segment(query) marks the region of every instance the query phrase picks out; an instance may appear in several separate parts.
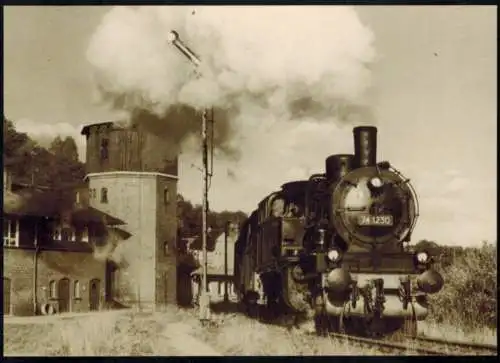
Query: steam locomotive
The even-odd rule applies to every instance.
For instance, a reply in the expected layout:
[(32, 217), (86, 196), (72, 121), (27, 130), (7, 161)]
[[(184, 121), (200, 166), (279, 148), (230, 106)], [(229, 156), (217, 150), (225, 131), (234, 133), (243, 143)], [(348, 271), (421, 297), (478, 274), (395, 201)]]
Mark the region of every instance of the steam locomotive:
[(377, 127), (362, 126), (353, 128), (355, 154), (338, 154), (327, 157), (325, 173), (312, 175), (309, 179), (289, 182), (263, 199), (258, 207), (242, 225), (235, 247), (235, 286), (246, 311), (267, 311), (279, 315), (285, 312), (308, 316), (315, 324), (317, 332), (335, 329), (345, 332), (373, 336), (399, 331), (415, 336), (418, 321), (424, 320), (428, 313), (428, 295), (438, 292), (444, 284), (442, 276), (433, 269), (433, 251), (410, 245), (411, 235), (418, 217), (418, 199), (410, 181), (387, 161), (377, 162)]

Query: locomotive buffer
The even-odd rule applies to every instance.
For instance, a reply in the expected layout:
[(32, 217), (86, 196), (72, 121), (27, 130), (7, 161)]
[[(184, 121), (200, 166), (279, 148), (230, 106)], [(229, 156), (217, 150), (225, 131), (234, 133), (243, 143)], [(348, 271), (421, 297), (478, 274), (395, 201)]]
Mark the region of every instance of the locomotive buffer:
[[(200, 306), (199, 317), (202, 322), (206, 321), (210, 319), (210, 298), (208, 293), (207, 274), (207, 239), (208, 235), (207, 224), (208, 200), (208, 180), (209, 176), (208, 165), (208, 151), (207, 128), (207, 124), (210, 113), (208, 109), (204, 109), (202, 115), (202, 159), (203, 165), (202, 169), (203, 177), (203, 191), (202, 214), (202, 254), (203, 258), (202, 271), (202, 282), (199, 306)], [(200, 66), (201, 62), (197, 55), (181, 41), (179, 35), (176, 31), (172, 30), (169, 34), (168, 38), (169, 42), (175, 46), (197, 69)]]

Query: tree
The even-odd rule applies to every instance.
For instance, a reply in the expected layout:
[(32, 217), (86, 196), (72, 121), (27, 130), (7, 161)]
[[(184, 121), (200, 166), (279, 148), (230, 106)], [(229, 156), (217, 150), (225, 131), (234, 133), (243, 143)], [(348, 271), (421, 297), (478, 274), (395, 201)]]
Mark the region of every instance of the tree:
[[(180, 195), (178, 195), (177, 203), (177, 214), (179, 229), (179, 237), (182, 238), (200, 236), (202, 228), (202, 207), (199, 205), (194, 205), (190, 202), (186, 200)], [(207, 218), (207, 223), (209, 227), (214, 233), (216, 235), (223, 232), (227, 222), (240, 223), (244, 221), (248, 216), (242, 211), (223, 211), (221, 212), (209, 211)], [(210, 250), (213, 246), (209, 246)]]
[(10, 170), (15, 177), (21, 177), (26, 176), (29, 172), (29, 161), (31, 153), (36, 145), (34, 141), (30, 139), (26, 133), (21, 133), (17, 132), (13, 123), (13, 122), (4, 117), (4, 135), (3, 139), (4, 143), (3, 148), (3, 156), (4, 166), (9, 167)]
[(72, 203), (74, 196), (73, 190), (74, 186), (82, 181), (85, 175), (84, 165), (78, 161), (78, 154), (75, 140), (71, 137), (67, 137), (63, 140), (58, 136), (52, 142), (48, 150), (40, 146), (25, 133), (21, 133), (16, 130), (13, 122), (4, 117), (4, 164), (8, 167), (12, 174), (16, 183), (31, 184), (50, 187), (55, 190), (61, 203)]
[(79, 162), (77, 148), (75, 140), (71, 137), (67, 137), (63, 140), (60, 136), (56, 136), (52, 142), (49, 149), (53, 155), (52, 168), (51, 172), (54, 178), (53, 181), (52, 186), (56, 188), (64, 188), (67, 186), (71, 186), (82, 181), (85, 175), (85, 169), (83, 163)]
[(50, 152), (55, 155), (61, 154), (62, 146), (63, 142), (60, 136), (56, 136), (51, 143), (49, 149)]
[(49, 151), (60, 159), (69, 161), (72, 163), (78, 163), (78, 153), (77, 146), (75, 141), (72, 137), (68, 136), (63, 140), (60, 136), (56, 136), (52, 142), (50, 146)]

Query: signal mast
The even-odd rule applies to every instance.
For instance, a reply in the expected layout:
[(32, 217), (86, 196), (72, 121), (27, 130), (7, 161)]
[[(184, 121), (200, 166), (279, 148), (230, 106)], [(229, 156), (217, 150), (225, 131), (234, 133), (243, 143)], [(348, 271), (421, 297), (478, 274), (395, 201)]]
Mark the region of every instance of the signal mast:
[[(202, 322), (210, 320), (210, 298), (208, 293), (207, 262), (207, 247), (208, 231), (207, 224), (208, 202), (208, 187), (209, 179), (212, 175), (213, 165), (213, 157), (212, 155), (211, 169), (209, 173), (208, 156), (208, 146), (207, 127), (209, 116), (212, 114), (208, 108), (205, 108), (202, 113), (202, 128), (201, 132), (202, 140), (202, 162), (203, 186), (202, 217), (202, 254), (203, 258), (202, 271), (202, 279), (201, 290), (199, 305), (200, 306), (199, 317)], [(171, 30), (168, 37), (169, 42), (175, 46), (195, 67), (199, 76), (199, 66), (202, 64), (200, 58), (188, 47), (184, 44), (175, 30)]]

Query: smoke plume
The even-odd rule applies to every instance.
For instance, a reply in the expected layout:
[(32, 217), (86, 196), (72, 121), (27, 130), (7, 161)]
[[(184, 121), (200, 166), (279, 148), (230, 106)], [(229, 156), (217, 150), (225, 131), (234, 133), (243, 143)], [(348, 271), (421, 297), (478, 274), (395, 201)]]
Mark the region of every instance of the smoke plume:
[[(129, 111), (131, 122), (142, 124), (157, 134), (164, 135), (181, 146), (190, 138), (199, 134), (199, 111), (205, 107), (215, 107), (215, 146), (228, 155), (237, 150), (238, 139), (247, 129), (256, 127), (254, 119), (271, 128), (275, 123), (306, 120), (338, 122), (358, 122), (371, 117), (365, 95), (370, 85), (369, 63), (373, 61), (375, 54), (372, 47), (373, 35), (360, 21), (355, 11), (351, 7), (331, 6), (267, 6), (181, 7), (169, 6), (127, 7), (122, 6), (114, 8), (107, 13), (91, 39), (86, 56), (94, 68), (96, 81), (103, 99), (115, 108)], [(177, 30), (182, 40), (203, 60), (198, 73), (193, 66), (167, 39), (170, 30)]]

